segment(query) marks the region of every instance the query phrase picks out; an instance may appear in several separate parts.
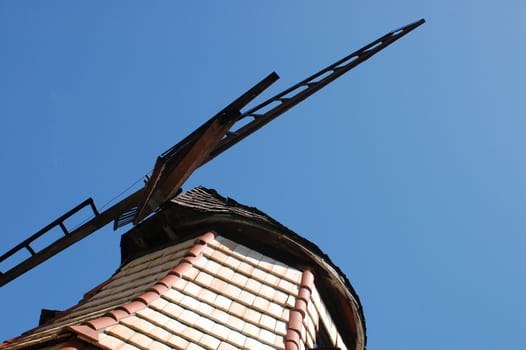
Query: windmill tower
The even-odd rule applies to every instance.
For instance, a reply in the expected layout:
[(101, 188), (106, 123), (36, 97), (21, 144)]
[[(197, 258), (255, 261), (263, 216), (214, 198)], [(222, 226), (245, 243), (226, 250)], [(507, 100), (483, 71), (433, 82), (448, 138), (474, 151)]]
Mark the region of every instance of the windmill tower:
[[(272, 73), (184, 139), (159, 157), (145, 187), (103, 212), (99, 212), (91, 198), (85, 201), (0, 257), (1, 262), (22, 251), (29, 251), (30, 257), (11, 269), (0, 274), (0, 286), (5, 284), (84, 237), (113, 221), (116, 228), (133, 222), (134, 226), (121, 237), (121, 265), (112, 277), (84, 295), (78, 304), (65, 311), (43, 312), (39, 326), (0, 345), (0, 349), (274, 349), (298, 350), (318, 348), (364, 349), (366, 343), (365, 322), (360, 302), (348, 279), (319, 248), (260, 211), (224, 197), (212, 190), (201, 187), (185, 192), (180, 188), (193, 171), (373, 55), (422, 24), (422, 19), (382, 37), (268, 100), (248, 110), (244, 110), (247, 105), (279, 77)], [(66, 235), (40, 251), (35, 251), (30, 244), (55, 227), (60, 227)], [(94, 218), (70, 231), (65, 224), (65, 220), (87, 206), (92, 207)]]

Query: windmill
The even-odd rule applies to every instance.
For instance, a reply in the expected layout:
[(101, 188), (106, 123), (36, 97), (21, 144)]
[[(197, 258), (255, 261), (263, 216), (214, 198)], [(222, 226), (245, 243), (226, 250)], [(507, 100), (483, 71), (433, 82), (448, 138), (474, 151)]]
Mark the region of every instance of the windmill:
[[(423, 19), (388, 33), (267, 100), (250, 109), (246, 107), (280, 77), (275, 73), (271, 73), (181, 141), (160, 155), (157, 160), (150, 176), (145, 182), (145, 186), (104, 211), (99, 211), (91, 197), (87, 199), (17, 245), (0, 256), (0, 263), (9, 262), (14, 256), (24, 252), (29, 253), (29, 257), (5, 271), (0, 271), (0, 287), (6, 284), (65, 249), (112, 222), (115, 229), (131, 223), (137, 225), (162, 208), (164, 204), (179, 194), (183, 184), (195, 170), (213, 159), (248, 136), (344, 74), (424, 23)], [(91, 208), (93, 217), (80, 226), (70, 230), (66, 226), (65, 221), (85, 208)], [(31, 244), (57, 227), (63, 231), (64, 236), (37, 251)]]

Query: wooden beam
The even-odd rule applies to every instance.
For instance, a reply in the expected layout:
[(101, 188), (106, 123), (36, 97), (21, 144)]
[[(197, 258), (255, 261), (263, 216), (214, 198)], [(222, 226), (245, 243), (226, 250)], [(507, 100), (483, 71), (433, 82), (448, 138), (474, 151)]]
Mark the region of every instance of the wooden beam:
[(95, 217), (63, 237), (57, 240), (48, 246), (7, 271), (0, 274), (0, 287), (11, 281), (75, 243), (86, 237), (109, 223), (124, 212), (137, 205), (142, 195), (143, 189), (141, 189), (126, 198)]

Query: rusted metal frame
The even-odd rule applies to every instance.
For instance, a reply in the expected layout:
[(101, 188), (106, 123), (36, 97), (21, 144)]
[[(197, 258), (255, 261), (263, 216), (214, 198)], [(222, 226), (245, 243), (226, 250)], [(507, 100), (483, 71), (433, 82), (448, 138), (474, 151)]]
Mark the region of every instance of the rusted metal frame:
[(113, 230), (117, 230), (117, 229), (126, 225), (134, 221), (137, 211), (138, 206), (134, 206), (127, 211), (122, 213), (119, 217), (114, 220)]
[[(4, 285), (63, 250), (101, 228), (138, 205), (144, 197), (145, 188), (137, 191), (112, 207), (101, 213), (96, 209), (92, 198), (90, 198), (69, 211), (0, 257), (0, 263), (20, 250), (26, 249), (30, 252), (31, 256), (4, 273), (0, 272), (0, 286)], [(213, 127), (217, 122), (225, 123), (222, 137), (240, 115), (239, 110), (271, 84), (278, 79), (277, 74), (272, 73), (228, 107), (182, 141), (179, 146), (171, 149), (164, 153), (161, 158), (161, 167), (156, 167), (157, 172), (162, 173), (167, 162), (175, 158), (180, 153), (185, 154), (191, 151), (190, 147), (193, 143), (194, 148), (203, 146), (197, 143), (201, 136), (206, 135), (208, 129), (217, 130)], [(62, 222), (69, 217), (89, 204), (96, 216), (75, 230), (68, 232)], [(66, 235), (37, 252), (31, 248), (30, 243), (37, 239), (59, 224)], [(212, 146), (207, 146), (207, 152)], [(189, 150), (184, 153), (180, 150)], [(237, 113), (232, 113), (233, 109)], [(195, 166), (190, 172), (195, 170)], [(184, 179), (188, 178), (189, 174)]]
[[(62, 237), (20, 263), (4, 273), (0, 273), (0, 287), (11, 281), (26, 272), (60, 252), (78, 241), (86, 237), (109, 223), (121, 214), (137, 204), (142, 195), (143, 189), (140, 189), (112, 207), (100, 213), (90, 220), (63, 237)], [(35, 239), (35, 234), (11, 250), (0, 258), (0, 262), (18, 250), (25, 247), (30, 241)], [(62, 219), (80, 207), (79, 205), (58, 219)], [(59, 220), (57, 219), (51, 224), (47, 226), (38, 233), (51, 226)], [(83, 202), (84, 206), (90, 202), (91, 198), (87, 201)]]
[[(425, 22), (425, 19), (420, 20), (388, 33), (309, 77), (249, 110), (243, 113), (240, 119), (247, 118), (254, 119), (236, 131), (230, 133), (211, 151), (209, 156), (204, 163), (208, 162), (215, 157), (296, 105), (333, 81), (350, 70), (413, 30)], [(280, 103), (266, 112), (263, 111), (274, 103)]]
[[(4, 261), (21, 250), (25, 249), (29, 251), (33, 255), (37, 253), (33, 250), (30, 245), (31, 243), (45, 234), (55, 227), (60, 226), (64, 233), (68, 235), (68, 232), (64, 225), (64, 221), (87, 206), (90, 205), (93, 209), (94, 203), (92, 198), (89, 198), (84, 201), (67, 212), (43, 228), (7, 252), (0, 257), (0, 263)], [(97, 215), (99, 213), (96, 211), (93, 212)]]
[(254, 99), (279, 78), (277, 74), (273, 72), (197, 129), (184, 139), (161, 155), (157, 160), (151, 177), (146, 186), (144, 197), (139, 205), (134, 223), (136, 224), (157, 209), (165, 202), (175, 195), (187, 178), (201, 165), (211, 151), (225, 136), (230, 129), (241, 117), (240, 110)]
[(183, 147), (198, 138), (209, 126), (214, 119), (220, 119), (220, 121), (225, 122), (230, 121), (225, 119), (232, 118), (231, 111), (239, 111), (265, 90), (272, 84), (279, 79), (278, 73), (272, 72), (262, 80), (218, 113), (181, 141), (163, 153), (160, 157), (163, 158), (171, 157), (176, 153), (180, 152)]
[(189, 147), (187, 147), (187, 152), (181, 157), (177, 157), (178, 161), (167, 160), (167, 162), (163, 164), (162, 175), (158, 180), (155, 185), (148, 200), (143, 205), (138, 212), (134, 221), (138, 222), (161, 206), (167, 200), (175, 195), (182, 185), (188, 178), (202, 163), (211, 150), (224, 136), (233, 123), (233, 122), (227, 124), (221, 125), (218, 120), (214, 120), (205, 132)]
[[(206, 122), (181, 141), (158, 157), (151, 175), (146, 184), (145, 196), (139, 205), (139, 208), (144, 207), (146, 203), (150, 203), (152, 201), (160, 201), (160, 199), (155, 197), (155, 189), (158, 188), (158, 183), (161, 178), (166, 172), (167, 163), (171, 162), (175, 162), (184, 157), (192, 146), (206, 131), (209, 128), (215, 117)], [(143, 216), (149, 215), (147, 214)]]
[[(0, 257), (1, 263), (20, 250), (27, 249), (32, 256), (4, 273), (0, 272), (0, 287), (112, 221), (137, 206), (137, 215), (134, 221), (135, 224), (155, 210), (178, 191), (183, 183), (195, 169), (212, 159), (334, 80), (425, 22), (423, 19), (385, 35), (299, 83), (244, 113), (239, 113), (247, 104), (279, 78), (275, 72), (271, 74), (179, 143), (164, 153), (158, 158), (151, 178), (146, 187), (137, 191), (112, 207), (102, 213), (98, 212), (91, 198), (77, 206)], [(89, 203), (96, 216), (70, 233), (62, 222)], [(30, 244), (58, 224), (66, 235), (39, 252), (35, 252)], [(253, 121), (234, 131), (230, 130), (236, 123), (245, 118), (253, 118)], [(276, 101), (280, 104), (265, 112), (263, 110)], [(150, 203), (153, 194), (156, 201)]]
[[(191, 134), (186, 138), (159, 157), (146, 190), (145, 197), (139, 206), (138, 212), (134, 222), (136, 224), (156, 209), (177, 192), (182, 184), (193, 171), (282, 114), (370, 57), (422, 24), (425, 20), (420, 20), (385, 35), (291, 87), (270, 99), (243, 113), (237, 117), (214, 146), (212, 142), (201, 144), (201, 139), (206, 131), (210, 128), (214, 120), (222, 115), (228, 115), (227, 111), (235, 109), (234, 105), (239, 110), (260, 93), (263, 89), (256, 93), (250, 93), (274, 74), (270, 75), (255, 87)], [(201, 147), (206, 144), (208, 154), (197, 165), (194, 160), (188, 161), (187, 157), (201, 157), (206, 149), (190, 152), (199, 141)], [(254, 118), (250, 122), (234, 131), (230, 130), (231, 126), (245, 118)], [(267, 107), (276, 102), (280, 104), (263, 113)], [(173, 176), (163, 175), (170, 172)], [(161, 178), (170, 179), (169, 181), (161, 180)], [(167, 166), (170, 162), (174, 166)], [(244, 105), (239, 101), (244, 100)], [(184, 166), (177, 164), (182, 162)]]

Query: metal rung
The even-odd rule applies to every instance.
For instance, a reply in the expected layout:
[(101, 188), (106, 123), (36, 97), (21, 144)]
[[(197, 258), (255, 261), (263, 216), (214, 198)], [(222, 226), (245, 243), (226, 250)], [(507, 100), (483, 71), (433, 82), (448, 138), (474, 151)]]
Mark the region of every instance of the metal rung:
[(113, 229), (116, 230), (128, 224), (133, 222), (133, 221), (136, 216), (138, 208), (139, 207), (135, 206), (128, 211), (123, 213), (116, 219), (114, 221)]
[(23, 248), (27, 249), (30, 253), (31, 255), (35, 255), (36, 253), (32, 248), (30, 245), (28, 245)]
[(99, 215), (92, 198), (87, 199), (55, 220), (28, 238), (1, 256), (0, 257), (0, 264), (6, 260), (14, 255), (20, 251), (25, 249), (29, 251), (33, 255), (37, 254), (33, 248), (29, 245), (56, 227), (59, 226), (63, 232), (67, 235), (69, 232), (64, 225), (64, 221), (88, 206), (91, 208), (95, 216)]
[[(247, 111), (242, 114), (241, 118), (248, 116), (258, 117), (253, 121), (245, 125), (237, 130), (238, 135), (225, 138), (211, 151), (209, 157), (203, 161), (203, 164), (209, 161), (243, 139), (313, 94), (361, 63), (424, 23), (426, 21), (422, 19), (394, 31), (388, 33), (347, 56), (328, 66), (316, 73)], [(276, 102), (280, 103), (267, 111), (268, 106)], [(302, 87), (307, 87), (303, 89), (298, 91)]]
[[(68, 212), (0, 257), (0, 263), (4, 261), (22, 249), (26, 249), (32, 253), (32, 255), (8, 270), (0, 272), (0, 287), (16, 278), (58, 253), (106, 225), (125, 212), (136, 206), (143, 193), (143, 189), (140, 189), (113, 206), (100, 213), (96, 209), (92, 199), (90, 198)], [(30, 247), (31, 243), (62, 222), (88, 205), (92, 208), (95, 216), (78, 227), (77, 227), (64, 236), (56, 240), (44, 248), (36, 252)]]

